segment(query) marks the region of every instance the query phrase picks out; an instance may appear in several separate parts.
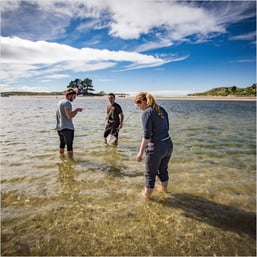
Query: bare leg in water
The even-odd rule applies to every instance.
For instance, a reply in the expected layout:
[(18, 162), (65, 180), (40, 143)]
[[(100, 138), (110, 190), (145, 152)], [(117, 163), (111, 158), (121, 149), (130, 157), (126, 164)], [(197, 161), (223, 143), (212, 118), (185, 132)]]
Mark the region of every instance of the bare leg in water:
[(67, 151), (68, 157), (69, 159), (73, 159), (73, 151)]
[(168, 192), (168, 188), (167, 190), (168, 185), (168, 181), (164, 182), (161, 182), (161, 190), (166, 193)]
[(150, 199), (150, 196), (153, 190), (154, 189), (145, 187), (143, 192), (142, 192), (145, 199), (148, 200)]
[[(69, 159), (73, 160), (73, 151), (67, 151), (68, 157)], [(62, 148), (60, 148), (59, 151), (61, 157), (64, 157), (64, 149)]]
[(59, 148), (59, 152), (61, 157), (64, 157), (64, 149), (63, 148)]
[[(145, 199), (148, 200), (149, 200), (151, 195), (153, 191), (153, 190), (154, 189), (150, 188), (145, 187), (143, 192), (142, 192)], [(164, 192), (167, 193), (168, 191), (167, 186), (168, 188), (168, 181), (164, 182), (162, 182), (160, 183), (160, 187), (159, 189)]]

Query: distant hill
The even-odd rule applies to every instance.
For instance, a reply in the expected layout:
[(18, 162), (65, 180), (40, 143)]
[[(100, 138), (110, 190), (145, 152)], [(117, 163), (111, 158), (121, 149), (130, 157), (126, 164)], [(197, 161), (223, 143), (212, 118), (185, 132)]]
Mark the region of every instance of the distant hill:
[(190, 96), (231, 96), (250, 97), (256, 97), (256, 83), (251, 86), (244, 88), (240, 88), (235, 86), (231, 87), (223, 87), (215, 88), (205, 92), (199, 93), (195, 93), (187, 95)]

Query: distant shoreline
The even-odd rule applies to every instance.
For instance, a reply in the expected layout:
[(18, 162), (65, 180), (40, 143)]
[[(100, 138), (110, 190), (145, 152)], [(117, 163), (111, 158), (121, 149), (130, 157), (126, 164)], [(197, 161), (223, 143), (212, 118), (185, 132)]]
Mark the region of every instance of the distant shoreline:
[(157, 100), (191, 100), (208, 101), (225, 101), (223, 100), (230, 101), (256, 101), (257, 98), (255, 97), (246, 97), (228, 96), (191, 96), (173, 97), (162, 97), (159, 96), (155, 97)]
[[(257, 99), (256, 97), (249, 97), (229, 96), (167, 96), (154, 96), (156, 100), (187, 100), (208, 101), (256, 101)], [(10, 96), (11, 98), (16, 97), (22, 97), (43, 98), (55, 98), (57, 99), (65, 96), (60, 94), (61, 95), (12, 95)], [(107, 99), (106, 95), (102, 96), (80, 96), (77, 98), (86, 99)], [(129, 96), (121, 97), (117, 95), (116, 94), (116, 99), (117, 101), (121, 99), (134, 99), (134, 96)], [(0, 97), (3, 98), (7, 98), (5, 97)]]

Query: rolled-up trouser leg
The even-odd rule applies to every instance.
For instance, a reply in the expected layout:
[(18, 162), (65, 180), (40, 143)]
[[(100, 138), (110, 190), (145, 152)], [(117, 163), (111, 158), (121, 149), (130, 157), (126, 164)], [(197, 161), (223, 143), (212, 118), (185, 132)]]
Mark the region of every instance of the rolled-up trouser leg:
[(148, 188), (154, 188), (156, 177), (157, 176), (158, 176), (161, 182), (165, 182), (169, 180), (168, 171), (168, 164), (172, 154), (173, 146), (171, 140), (168, 140), (161, 142), (156, 143), (158, 144), (150, 143), (147, 145), (145, 153), (146, 153), (145, 166), (145, 186)]

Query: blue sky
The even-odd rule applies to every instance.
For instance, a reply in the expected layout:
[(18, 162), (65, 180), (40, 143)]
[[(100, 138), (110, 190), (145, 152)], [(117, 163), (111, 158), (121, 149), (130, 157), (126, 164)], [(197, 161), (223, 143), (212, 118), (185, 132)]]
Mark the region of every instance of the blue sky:
[(64, 91), (71, 80), (88, 78), (92, 79), (95, 91), (114, 92), (134, 93), (140, 91), (147, 91), (156, 95), (175, 96), (183, 96), (193, 92), (202, 92), (215, 87), (230, 86), (246, 87), (256, 83), (256, 1), (182, 1), (156, 0), (119, 0), (49, 1), (31, 1), (1, 0), (1, 77), (0, 91)]

